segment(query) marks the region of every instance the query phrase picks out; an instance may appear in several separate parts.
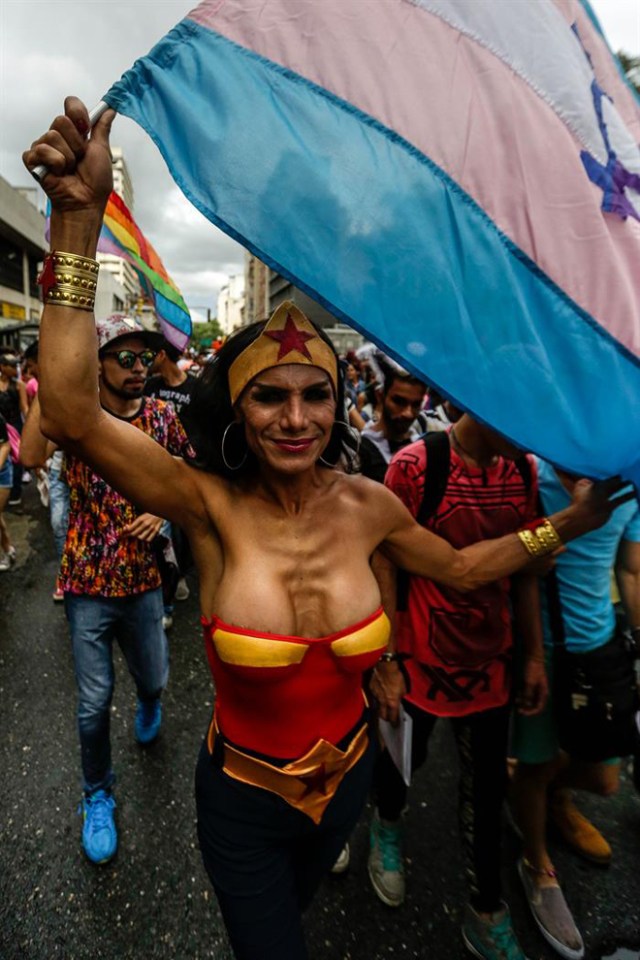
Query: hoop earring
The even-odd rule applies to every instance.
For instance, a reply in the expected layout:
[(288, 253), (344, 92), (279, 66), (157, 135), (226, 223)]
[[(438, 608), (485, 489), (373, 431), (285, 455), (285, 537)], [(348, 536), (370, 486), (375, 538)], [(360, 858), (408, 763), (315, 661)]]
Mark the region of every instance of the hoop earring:
[[(358, 456), (361, 443), (361, 435), (359, 431), (348, 423), (344, 421), (335, 420), (332, 428), (338, 425), (344, 427), (349, 434), (355, 434), (357, 436), (356, 449), (352, 456), (357, 457)], [(333, 468), (337, 465), (334, 463), (330, 463), (321, 456), (317, 459), (328, 467)]]
[(242, 459), (239, 464), (232, 466), (228, 461), (225, 454), (225, 443), (228, 432), (233, 426), (241, 426), (237, 421), (231, 421), (227, 426), (223, 434), (221, 445), (221, 455), (224, 463), (228, 470), (233, 471), (237, 471), (243, 466), (247, 459), (248, 455), (248, 449), (246, 450)]

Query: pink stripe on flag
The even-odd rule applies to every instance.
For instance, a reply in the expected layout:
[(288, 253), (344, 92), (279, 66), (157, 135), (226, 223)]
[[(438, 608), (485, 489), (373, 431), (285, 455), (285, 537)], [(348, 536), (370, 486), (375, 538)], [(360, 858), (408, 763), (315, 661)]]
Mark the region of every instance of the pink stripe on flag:
[[(640, 316), (640, 272), (636, 265), (640, 223), (601, 213), (602, 192), (589, 181), (582, 165), (579, 145), (551, 107), (494, 55), (432, 15), (402, 0), (379, 0), (345, 4), (343, 0), (302, 3), (289, 0), (224, 0), (205, 0), (189, 18), (334, 93), (400, 134), (451, 176), (484, 209), (501, 230), (562, 289), (633, 353), (640, 356), (640, 325), (629, 320)], [(596, 56), (606, 90), (608, 81), (592, 26), (580, 20), (581, 39)]]

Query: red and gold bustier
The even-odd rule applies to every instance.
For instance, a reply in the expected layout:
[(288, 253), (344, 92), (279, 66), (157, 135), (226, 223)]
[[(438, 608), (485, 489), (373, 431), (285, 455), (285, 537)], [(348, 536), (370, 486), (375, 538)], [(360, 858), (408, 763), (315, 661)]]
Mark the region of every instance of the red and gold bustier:
[(356, 725), (363, 711), (362, 673), (373, 666), (387, 646), (391, 626), (381, 607), (363, 621), (328, 636), (313, 639), (278, 635), (243, 629), (225, 623), (215, 617), (210, 621), (203, 619), (206, 649), (216, 688), (216, 719), (223, 736), (238, 747), (279, 759), (301, 758), (321, 740), (335, 745)]

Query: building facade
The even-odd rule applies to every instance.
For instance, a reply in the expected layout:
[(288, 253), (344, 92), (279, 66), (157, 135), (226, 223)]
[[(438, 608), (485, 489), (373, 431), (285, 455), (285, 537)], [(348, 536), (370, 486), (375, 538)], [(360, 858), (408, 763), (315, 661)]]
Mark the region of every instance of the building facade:
[(267, 318), (279, 304), (288, 299), (293, 301), (316, 325), (324, 329), (331, 338), (338, 353), (344, 354), (361, 346), (365, 339), (355, 330), (339, 321), (318, 303), (246, 250), (245, 255), (245, 303), (244, 324)]
[(245, 275), (240, 274), (230, 276), (227, 284), (221, 288), (218, 296), (217, 307), (217, 319), (224, 334), (227, 335), (245, 324)]
[(36, 336), (42, 307), (37, 279), (48, 246), (45, 242), (45, 216), (37, 207), (37, 187), (16, 189), (0, 176), (0, 347), (20, 349)]
[(125, 290), (116, 277), (109, 270), (101, 270), (98, 277), (94, 310), (97, 320), (104, 319), (116, 313), (128, 313), (126, 299)]

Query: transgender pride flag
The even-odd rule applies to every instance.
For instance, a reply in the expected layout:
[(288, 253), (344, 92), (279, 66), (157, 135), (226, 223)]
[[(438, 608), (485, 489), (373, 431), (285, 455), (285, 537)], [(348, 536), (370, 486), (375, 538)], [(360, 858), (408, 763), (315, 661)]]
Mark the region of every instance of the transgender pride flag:
[(640, 484), (640, 107), (621, 76), (585, 1), (566, 0), (207, 0), (195, 9), (107, 93), (108, 104), (140, 123), (156, 142), (180, 188), (209, 219), (469, 411), (519, 444), (576, 473), (597, 477), (618, 473)]

